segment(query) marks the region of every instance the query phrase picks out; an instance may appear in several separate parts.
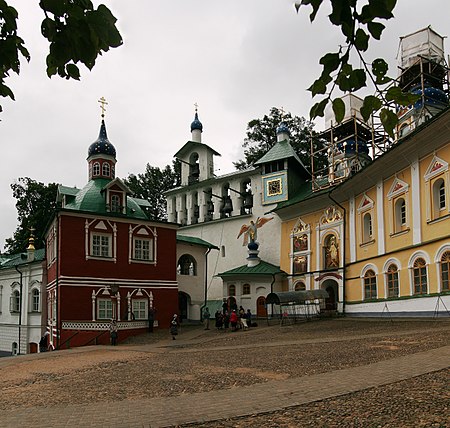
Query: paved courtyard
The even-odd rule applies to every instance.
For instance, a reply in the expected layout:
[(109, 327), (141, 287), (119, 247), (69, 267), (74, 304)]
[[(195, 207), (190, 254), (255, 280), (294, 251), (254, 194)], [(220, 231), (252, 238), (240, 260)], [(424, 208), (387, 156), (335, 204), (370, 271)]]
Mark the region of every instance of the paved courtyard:
[(450, 427), (450, 321), (446, 319), (436, 320), (369, 320), (335, 319), (315, 321), (286, 327), (260, 325), (252, 329), (235, 333), (215, 330), (205, 331), (199, 327), (182, 328), (177, 340), (172, 341), (166, 331), (143, 335), (117, 347), (103, 346), (79, 348), (71, 350), (0, 359), (0, 427), (157, 427), (169, 426), (220, 427)]

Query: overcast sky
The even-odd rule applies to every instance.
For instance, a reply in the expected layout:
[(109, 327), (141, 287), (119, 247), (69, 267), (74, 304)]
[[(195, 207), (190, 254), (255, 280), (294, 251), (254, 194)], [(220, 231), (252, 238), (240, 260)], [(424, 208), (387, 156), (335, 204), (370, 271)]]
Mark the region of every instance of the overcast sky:
[[(108, 137), (117, 149), (117, 176), (124, 178), (130, 174), (143, 172), (147, 163), (161, 167), (172, 162), (173, 156), (190, 137), (190, 124), (193, 119), (195, 101), (199, 106), (199, 116), (204, 128), (202, 140), (223, 155), (215, 160), (216, 174), (220, 175), (233, 170), (232, 161), (243, 157), (241, 148), (248, 121), (266, 114), (272, 106), (281, 107), (294, 114), (307, 117), (313, 102), (307, 88), (321, 71), (317, 61), (325, 52), (336, 51), (341, 38), (339, 31), (329, 24), (324, 9), (316, 24), (309, 23), (309, 8), (303, 7), (297, 16), (291, 0), (119, 0), (103, 1), (118, 19), (118, 27), (124, 39), (124, 45), (101, 56), (92, 72), (82, 68), (81, 82), (46, 77), (45, 60), (48, 46), (39, 31), (43, 15), (36, 0), (9, 0), (19, 13), (19, 31), (33, 57), (29, 64), (23, 63), (20, 76), (9, 78), (7, 82), (16, 95), (16, 102), (1, 100), (5, 112), (0, 114), (1, 161), (0, 174), (0, 250), (16, 228), (17, 217), (10, 185), (17, 178), (26, 176), (45, 183), (54, 182), (83, 188), (87, 180), (87, 148), (98, 136), (100, 118), (99, 97), (104, 96), (108, 102), (106, 117)], [(368, 61), (380, 56), (387, 58), (394, 69), (399, 37), (430, 25), (441, 35), (449, 35), (450, 0), (399, 0), (394, 13), (396, 18), (388, 22), (381, 42), (373, 43), (367, 57)], [(316, 129), (323, 129), (318, 122)]]

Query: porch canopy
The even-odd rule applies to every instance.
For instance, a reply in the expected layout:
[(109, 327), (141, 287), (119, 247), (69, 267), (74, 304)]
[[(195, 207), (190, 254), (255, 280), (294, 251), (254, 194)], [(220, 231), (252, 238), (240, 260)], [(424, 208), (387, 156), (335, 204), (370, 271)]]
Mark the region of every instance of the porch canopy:
[(312, 290), (291, 291), (287, 292), (273, 292), (267, 295), (266, 300), (266, 304), (274, 304), (282, 306), (289, 305), (303, 304), (307, 301), (318, 299), (325, 299), (329, 297), (329, 296), (326, 290), (318, 289)]

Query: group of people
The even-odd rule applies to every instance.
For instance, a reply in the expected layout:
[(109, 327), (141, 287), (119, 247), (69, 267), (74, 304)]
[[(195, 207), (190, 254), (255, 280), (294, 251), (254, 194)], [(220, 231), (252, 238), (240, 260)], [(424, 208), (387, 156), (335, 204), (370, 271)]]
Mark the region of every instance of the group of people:
[[(252, 326), (252, 315), (250, 309), (245, 310), (241, 305), (238, 310), (235, 308), (231, 308), (229, 312), (228, 305), (223, 304), (223, 311), (217, 310), (215, 314), (215, 327), (219, 330), (228, 330), (231, 326), (231, 331), (235, 332), (240, 329), (245, 330)], [(209, 320), (210, 316), (208, 308), (205, 308), (203, 318), (205, 325), (205, 330), (209, 328)]]

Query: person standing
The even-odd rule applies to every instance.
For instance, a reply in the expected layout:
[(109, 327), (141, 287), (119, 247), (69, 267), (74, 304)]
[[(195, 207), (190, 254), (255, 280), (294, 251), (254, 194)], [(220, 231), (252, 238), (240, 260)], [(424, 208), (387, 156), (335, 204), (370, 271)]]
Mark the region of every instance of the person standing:
[(205, 329), (205, 330), (209, 330), (210, 317), (210, 313), (208, 308), (207, 306), (204, 310), (203, 314), (203, 318)]
[(250, 309), (247, 309), (246, 315), (247, 325), (249, 327), (251, 327), (252, 319), (252, 315)]
[(39, 348), (40, 352), (44, 352), (48, 351), (48, 337), (50, 334), (47, 330), (41, 338), (39, 344)]
[(148, 313), (148, 320), (149, 324), (148, 327), (148, 331), (151, 333), (153, 333), (154, 322), (155, 316), (155, 309), (152, 307), (150, 307)]
[(237, 331), (238, 316), (235, 310), (232, 310), (230, 317), (230, 320), (232, 331)]
[(112, 346), (116, 346), (117, 345), (118, 333), (118, 329), (117, 324), (115, 320), (111, 320), (110, 327), (109, 326), (111, 344)]
[(177, 314), (174, 314), (170, 325), (170, 334), (172, 335), (172, 339), (175, 340), (176, 338), (174, 337), (178, 335), (178, 323)]
[(227, 299), (224, 298), (223, 300), (222, 307), (222, 311), (224, 315), (225, 315), (225, 314), (228, 310), (228, 304)]

